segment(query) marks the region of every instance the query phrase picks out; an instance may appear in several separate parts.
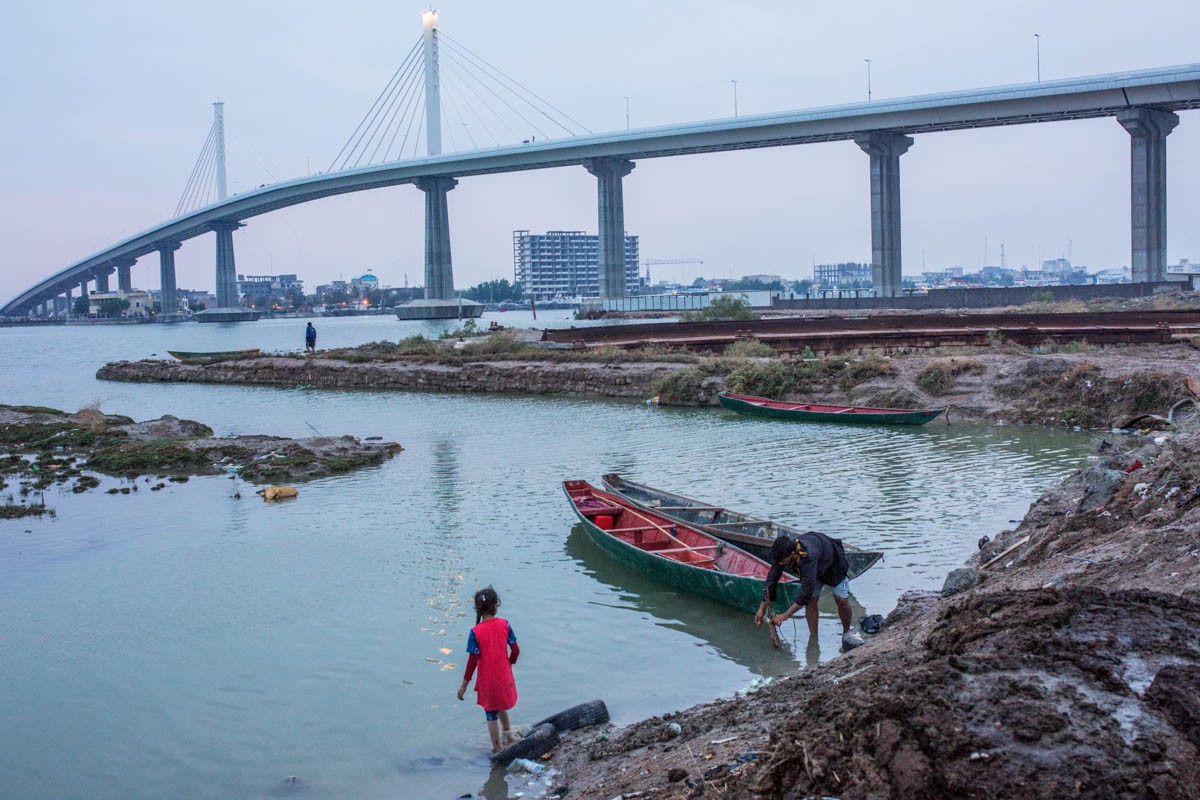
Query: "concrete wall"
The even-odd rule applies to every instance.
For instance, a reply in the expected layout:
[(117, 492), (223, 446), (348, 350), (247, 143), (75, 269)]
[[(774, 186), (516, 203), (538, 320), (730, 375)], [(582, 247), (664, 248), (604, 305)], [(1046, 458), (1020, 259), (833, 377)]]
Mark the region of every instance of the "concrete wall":
[(776, 310), (898, 308), (909, 309), (987, 308), (1019, 305), (1049, 296), (1055, 301), (1105, 299), (1127, 299), (1145, 297), (1186, 287), (1177, 282), (1097, 285), (977, 288), (965, 289), (931, 289), (928, 293), (891, 298), (869, 297), (809, 297), (786, 295), (775, 299), (772, 308)]

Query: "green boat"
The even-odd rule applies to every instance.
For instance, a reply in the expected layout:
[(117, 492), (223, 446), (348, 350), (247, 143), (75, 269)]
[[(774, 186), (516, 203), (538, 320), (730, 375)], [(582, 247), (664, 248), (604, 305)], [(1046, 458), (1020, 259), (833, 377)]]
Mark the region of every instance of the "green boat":
[(198, 365), (203, 365), (255, 357), (261, 354), (260, 348), (250, 348), (230, 351), (200, 352), (176, 351), (167, 350), (169, 354), (185, 364)]
[[(639, 507), (711, 534), (760, 558), (769, 561), (771, 554), (771, 545), (778, 536), (787, 535), (796, 538), (805, 531), (784, 524), (755, 517), (664, 490), (627, 480), (615, 473), (604, 474), (602, 479), (605, 490), (621, 496)], [(883, 551), (864, 550), (842, 542), (849, 568), (847, 578), (854, 580), (883, 558)]]
[[(568, 480), (563, 483), (564, 491), (592, 541), (617, 561), (651, 578), (679, 589), (749, 613), (756, 613), (761, 602), (770, 565), (765, 561), (708, 533), (637, 506), (622, 496), (600, 490), (582, 480)], [(785, 573), (778, 586), (778, 600), (790, 607), (802, 590), (800, 581)]]
[(830, 405), (773, 400), (768, 398), (720, 392), (718, 396), (721, 405), (727, 409), (743, 415), (799, 421), (874, 424), (924, 425), (944, 412), (947, 408), (919, 409), (903, 409)]

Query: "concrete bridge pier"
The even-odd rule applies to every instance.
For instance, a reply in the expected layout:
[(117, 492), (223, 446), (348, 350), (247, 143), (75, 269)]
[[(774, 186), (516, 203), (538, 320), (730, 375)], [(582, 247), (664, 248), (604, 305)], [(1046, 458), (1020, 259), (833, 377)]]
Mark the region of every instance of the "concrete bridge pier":
[(117, 268), (118, 282), (118, 289), (123, 292), (129, 292), (132, 290), (131, 271), (131, 267), (136, 263), (136, 259), (118, 259), (113, 262)]
[(108, 277), (114, 271), (112, 267), (100, 267), (94, 271), (93, 276), (96, 287), (95, 292), (109, 292), (109, 284)]
[(583, 165), (588, 172), (598, 178), (599, 295), (603, 299), (622, 298), (627, 295), (626, 280), (625, 231), (623, 209), (623, 177), (629, 175), (636, 166), (632, 161), (614, 158), (585, 159)]
[(244, 225), (236, 220), (220, 220), (209, 224), (209, 229), (216, 233), (216, 288), (217, 308), (204, 310), (195, 316), (198, 322), (232, 322), (257, 320), (259, 316), (257, 312), (241, 308), (238, 301), (237, 279), (233, 241), (233, 232)]
[(413, 184), (425, 194), (425, 283), (424, 298), (403, 303), (395, 308), (399, 319), (439, 319), (476, 318), (482, 315), (483, 304), (455, 297), (453, 276), (447, 193), (457, 186), (457, 180), (448, 176), (425, 176), (416, 179)]
[(69, 319), (73, 314), (73, 286), (67, 286), (64, 292), (65, 302), (65, 306), (64, 317)]
[(425, 299), (452, 300), (454, 295), (451, 248), (447, 196), (448, 192), (457, 186), (457, 180), (449, 177), (423, 177), (416, 180), (416, 185), (425, 195)]
[(174, 252), (181, 248), (181, 243), (176, 241), (162, 241), (155, 244), (160, 257), (161, 312), (157, 319), (164, 322), (171, 321), (180, 318), (177, 291)]
[(1131, 135), (1131, 278), (1133, 282), (1156, 282), (1166, 280), (1167, 248), (1167, 211), (1166, 138), (1179, 123), (1178, 114), (1143, 107), (1134, 107), (1117, 112), (1117, 120)]
[(854, 137), (856, 144), (870, 156), (871, 209), (872, 229), (872, 278), (876, 296), (895, 297), (902, 295), (901, 228), (900, 175), (899, 158), (913, 145), (913, 139), (905, 135), (887, 132), (874, 132)]

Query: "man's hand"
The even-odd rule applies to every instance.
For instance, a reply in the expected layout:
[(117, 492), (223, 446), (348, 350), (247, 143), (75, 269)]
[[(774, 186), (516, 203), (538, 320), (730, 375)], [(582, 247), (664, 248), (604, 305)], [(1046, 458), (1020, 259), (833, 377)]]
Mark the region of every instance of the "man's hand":
[(464, 700), (464, 695), (468, 686), (468, 682), (464, 680), (461, 685), (457, 693), (457, 697), (460, 701)]
[(761, 627), (764, 619), (764, 610), (761, 606), (755, 616), (755, 625)]

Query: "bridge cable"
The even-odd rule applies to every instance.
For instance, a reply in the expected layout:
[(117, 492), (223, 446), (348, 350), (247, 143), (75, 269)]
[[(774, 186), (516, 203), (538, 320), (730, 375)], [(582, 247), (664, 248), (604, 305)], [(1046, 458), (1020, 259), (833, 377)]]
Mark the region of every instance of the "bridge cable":
[[(523, 121), (538, 134), (543, 135), (544, 138), (550, 138), (545, 132), (523, 114), (504, 97), (480, 81), (481, 85), (498, 100)], [(515, 134), (519, 139), (521, 134)], [(528, 106), (528, 101), (523, 100)]]
[(191, 191), (198, 172), (208, 150), (214, 143), (216, 132), (216, 126), (214, 122), (210, 129), (188, 180), (185, 185), (184, 190), (176, 207), (173, 217), (179, 217), (185, 208), (185, 201)]
[(199, 207), (200, 203), (201, 193), (205, 191), (211, 164), (215, 163), (216, 139), (216, 129), (214, 124), (212, 140), (207, 148), (203, 151), (197, 165), (198, 170), (195, 181), (191, 185), (183, 209), (183, 213), (189, 213)]
[[(367, 164), (373, 164), (377, 155), (398, 115), (401, 108), (407, 105), (406, 98), (415, 88), (418, 82), (412, 79), (417, 75), (414, 69), (418, 62), (414, 60), (410, 66), (409, 74), (402, 85), (398, 84), (399, 91), (394, 93), (394, 97), (389, 106), (389, 114), (386, 123), (377, 128), (368, 141), (368, 145), (378, 135), (378, 140)], [(384, 160), (387, 160), (388, 150), (384, 150)]]
[(418, 103), (421, 93), (417, 90), (419, 83), (415, 82), (407, 96), (404, 109), (401, 113), (385, 154), (385, 159), (389, 158), (396, 140), (402, 129), (406, 129), (404, 138), (397, 153), (397, 160), (403, 159), (403, 151), (408, 137), (408, 133), (411, 129), (411, 121), (406, 128), (405, 121), (410, 119), (410, 115), (415, 116), (419, 107)]
[(328, 171), (333, 171), (350, 146), (356, 139), (377, 105), (381, 102), (388, 89), (401, 73), (409, 60), (422, 44), (419, 37), (403, 61), (376, 100), (368, 110), (341, 150), (331, 163)]
[[(591, 135), (592, 131), (514, 79), (508, 76), (481, 57), (471, 51), (462, 44), (441, 32), (440, 38), (450, 43), (451, 47), (461, 50), (469, 57), (477, 61), (510, 83), (514, 84), (524, 92), (555, 112), (568, 121), (577, 126), (585, 132)], [(572, 131), (546, 115), (549, 118), (565, 130), (569, 135), (577, 135)], [(532, 102), (525, 100), (530, 105), (536, 107)]]
[[(378, 122), (381, 115), (385, 115), (391, 108), (399, 91), (405, 76), (398, 70), (376, 103), (377, 107), (368, 125), (343, 164), (343, 169), (349, 166), (350, 157), (361, 147), (362, 149), (353, 165), (354, 169), (360, 166), (379, 130)], [(413, 57), (416, 50), (410, 52), (409, 57), (401, 67), (406, 73), (416, 61)]]
[[(518, 142), (523, 136), (510, 126), (505, 118), (494, 109), (484, 96), (480, 95), (478, 91), (471, 82), (464, 80), (464, 84), (479, 101), (508, 131)], [(477, 119), (497, 146), (501, 145), (500, 139), (494, 134), (484, 118), (479, 113), (477, 109), (472, 103), (467, 106), (474, 112)], [(457, 74), (457, 64), (448, 59), (446, 63), (449, 68), (454, 63), (454, 70), (448, 69), (447, 72)]]

